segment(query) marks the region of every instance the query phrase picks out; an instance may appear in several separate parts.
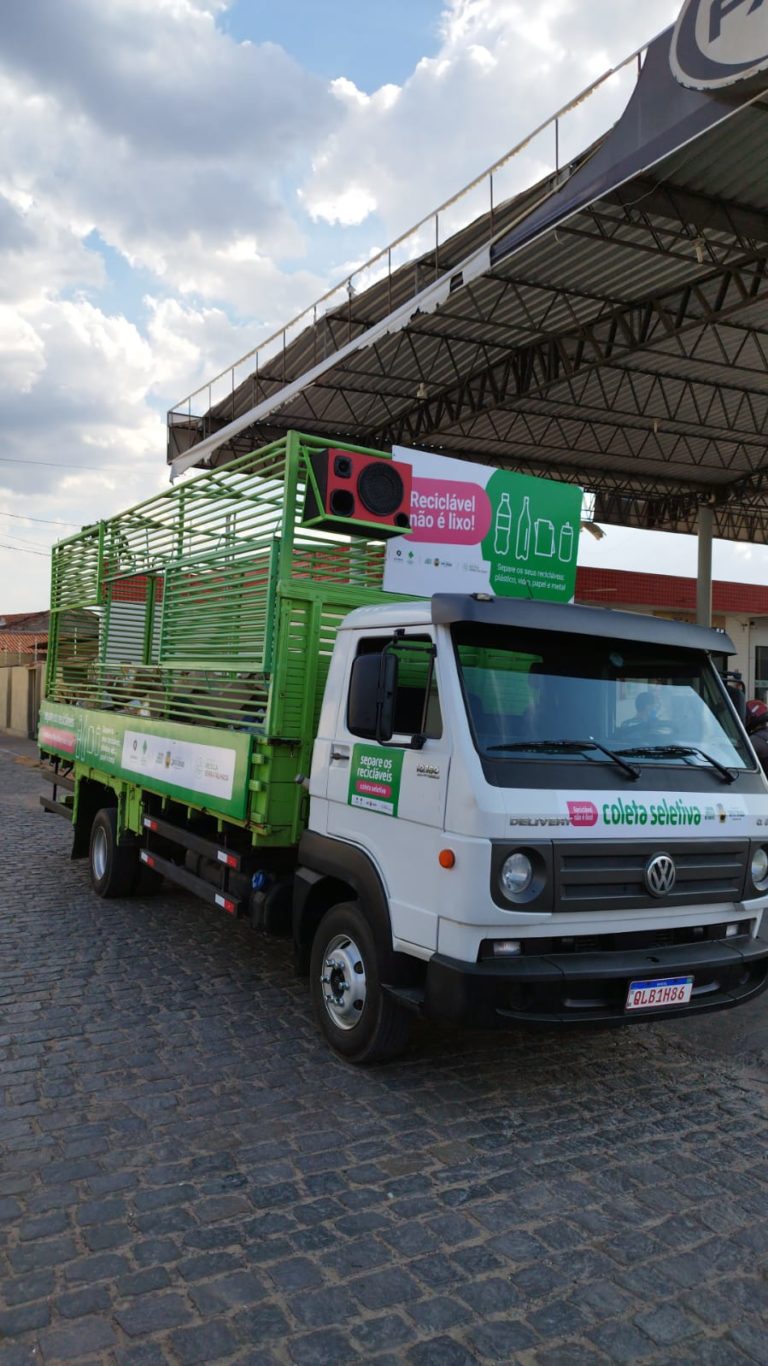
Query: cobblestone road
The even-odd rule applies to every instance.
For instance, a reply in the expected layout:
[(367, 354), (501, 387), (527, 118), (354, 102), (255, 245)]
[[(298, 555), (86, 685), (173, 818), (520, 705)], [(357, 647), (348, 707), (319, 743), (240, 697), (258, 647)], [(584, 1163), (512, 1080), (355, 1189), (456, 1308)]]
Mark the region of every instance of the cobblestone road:
[(86, 866), (67, 862), (68, 827), (38, 809), (38, 774), (0, 747), (0, 1362), (155, 1363), (402, 1363), (436, 1366), (495, 1361), (554, 1366), (607, 1362), (767, 1362), (768, 1088), (759, 1050), (718, 1049), (684, 1025), (580, 1034), (465, 1035), (423, 1028), (407, 1060), (365, 1073), (333, 1060), (310, 1022), (305, 986), (293, 979), (286, 945), (267, 944), (183, 896), (101, 903), (89, 890)]

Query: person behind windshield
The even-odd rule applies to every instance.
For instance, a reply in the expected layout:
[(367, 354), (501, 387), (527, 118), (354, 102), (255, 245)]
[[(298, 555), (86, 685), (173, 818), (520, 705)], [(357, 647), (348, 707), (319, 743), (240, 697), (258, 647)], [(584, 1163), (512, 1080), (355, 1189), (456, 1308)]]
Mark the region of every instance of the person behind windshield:
[(658, 717), (659, 710), (656, 698), (652, 692), (645, 691), (638, 694), (635, 700), (636, 715), (624, 723), (622, 729), (634, 729), (651, 728)]
[(746, 728), (753, 746), (764, 771), (768, 776), (768, 705), (754, 698), (746, 703)]

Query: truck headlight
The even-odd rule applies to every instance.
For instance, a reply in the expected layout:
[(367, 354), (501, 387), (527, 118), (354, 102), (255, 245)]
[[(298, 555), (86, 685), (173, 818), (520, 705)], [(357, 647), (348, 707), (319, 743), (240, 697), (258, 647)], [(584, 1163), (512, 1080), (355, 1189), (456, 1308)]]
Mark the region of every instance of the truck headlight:
[(762, 892), (768, 888), (768, 852), (764, 847), (760, 846), (753, 850), (751, 864), (751, 879), (754, 886), (757, 890)]
[[(500, 886), (503, 894), (510, 900), (517, 899), (529, 889), (533, 880), (534, 872), (533, 865), (529, 857), (524, 853), (519, 851), (510, 855), (503, 863), (499, 877)], [(768, 855), (766, 855), (766, 877), (768, 877)]]

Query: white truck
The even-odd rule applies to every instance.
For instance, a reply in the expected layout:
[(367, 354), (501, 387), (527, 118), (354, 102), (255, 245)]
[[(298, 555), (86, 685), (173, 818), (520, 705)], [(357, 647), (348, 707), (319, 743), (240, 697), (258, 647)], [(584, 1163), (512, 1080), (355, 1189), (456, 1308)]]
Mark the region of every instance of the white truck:
[(305, 491), (311, 481), (309, 458), (323, 443), (289, 438), (287, 448), (207, 474), (62, 544), (54, 556), (54, 627), (39, 738), (55, 793), (42, 804), (73, 822), (73, 856), (89, 856), (94, 889), (101, 896), (130, 895), (147, 879), (167, 878), (265, 931), (292, 934), (298, 971), (308, 973), (317, 1024), (336, 1053), (361, 1064), (399, 1054), (417, 1016), (476, 1025), (655, 1020), (737, 1005), (755, 997), (768, 982), (768, 941), (760, 932), (768, 895), (768, 785), (717, 669), (733, 646), (723, 633), (673, 621), (574, 605), (448, 593), (423, 601), (388, 600), (377, 586), (381, 547), (317, 538)]

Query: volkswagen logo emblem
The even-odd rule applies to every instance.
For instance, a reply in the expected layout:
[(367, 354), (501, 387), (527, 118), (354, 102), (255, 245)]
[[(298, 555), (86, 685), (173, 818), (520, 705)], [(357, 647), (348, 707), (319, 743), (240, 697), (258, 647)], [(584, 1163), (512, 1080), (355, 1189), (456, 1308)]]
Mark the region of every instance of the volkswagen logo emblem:
[(676, 868), (673, 860), (667, 853), (659, 853), (652, 857), (648, 862), (645, 869), (645, 880), (648, 891), (655, 897), (662, 897), (671, 893), (676, 881)]
[(717, 89), (754, 76), (768, 67), (768, 0), (685, 0), (673, 34), (670, 53), (670, 63), (674, 77), (685, 86), (700, 90)]

